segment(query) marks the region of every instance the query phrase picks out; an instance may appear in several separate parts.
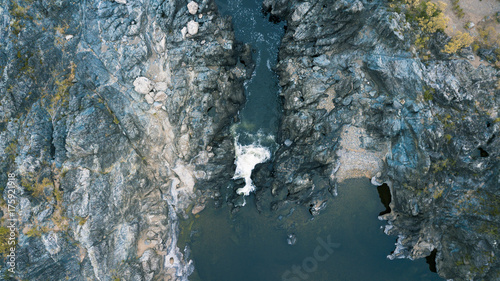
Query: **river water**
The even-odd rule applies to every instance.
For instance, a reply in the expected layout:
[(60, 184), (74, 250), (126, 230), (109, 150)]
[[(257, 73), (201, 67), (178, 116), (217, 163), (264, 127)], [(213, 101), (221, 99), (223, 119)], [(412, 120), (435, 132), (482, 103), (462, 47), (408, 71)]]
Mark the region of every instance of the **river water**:
[[(284, 23), (272, 24), (261, 12), (261, 0), (218, 0), (219, 11), (224, 15), (232, 15), (237, 40), (251, 44), (255, 49), (254, 57), (256, 67), (251, 80), (245, 84), (247, 101), (239, 116), (241, 121), (232, 128), (236, 151), (236, 169), (234, 179), (245, 179), (246, 186), (236, 191), (246, 199), (246, 205), (233, 215), (227, 205), (215, 210), (212, 203), (200, 214), (180, 222), (179, 248), (189, 247), (196, 271), (188, 278), (193, 281), (249, 281), (302, 280), (317, 281), (336, 280), (343, 281), (358, 280), (383, 281), (402, 280), (415, 281), (440, 280), (436, 274), (431, 272), (424, 259), (416, 261), (386, 259), (395, 247), (396, 237), (386, 236), (381, 228), (386, 224), (376, 218), (385, 208), (378, 196), (377, 189), (366, 179), (349, 180), (339, 186), (338, 196), (329, 200), (327, 208), (314, 219), (305, 208), (298, 207), (288, 214), (278, 214), (267, 211), (258, 214), (253, 201), (251, 173), (254, 166), (271, 158), (277, 147), (275, 140), (280, 112), (278, 78), (272, 67), (276, 64), (280, 40), (284, 33)], [(296, 243), (292, 245), (287, 244), (287, 235), (292, 233), (296, 236)]]
[[(377, 219), (378, 214), (385, 209), (378, 196), (377, 189), (366, 179), (355, 179), (347, 181), (339, 186), (339, 195), (330, 201), (326, 209), (313, 220), (305, 208), (297, 208), (286, 220), (277, 214), (257, 212), (251, 201), (237, 213), (233, 215), (226, 206), (220, 209), (208, 208), (202, 212), (198, 218), (182, 221), (179, 248), (187, 244), (191, 249), (191, 257), (194, 261), (195, 271), (189, 279), (193, 281), (274, 281), (278, 280), (339, 281), (418, 281), (441, 280), (436, 273), (431, 272), (424, 259), (414, 261), (406, 260), (390, 260), (386, 258), (395, 247), (396, 238), (383, 233), (384, 222)], [(297, 240), (296, 245), (288, 245), (286, 238), (292, 228)]]
[(278, 78), (272, 67), (276, 65), (279, 45), (284, 32), (284, 23), (273, 24), (261, 13), (261, 0), (218, 0), (217, 4), (222, 15), (232, 16), (236, 39), (240, 41), (251, 45), (254, 49), (253, 57), (256, 65), (251, 79), (245, 83), (246, 103), (244, 107), (239, 113), (240, 122), (233, 126), (232, 130), (235, 140), (236, 168), (234, 179), (245, 179), (245, 186), (237, 190), (238, 195), (248, 196), (255, 188), (250, 178), (252, 171), (256, 164), (269, 160), (272, 154), (276, 149), (275, 137), (277, 133), (280, 111)]

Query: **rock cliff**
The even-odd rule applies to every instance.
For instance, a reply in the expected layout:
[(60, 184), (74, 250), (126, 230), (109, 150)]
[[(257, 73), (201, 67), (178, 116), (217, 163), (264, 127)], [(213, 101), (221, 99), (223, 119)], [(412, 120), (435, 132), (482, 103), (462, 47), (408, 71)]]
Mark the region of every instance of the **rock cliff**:
[[(0, 248), (5, 256), (11, 253), (8, 241), (10, 219), (15, 219), (15, 275), (9, 263), (0, 265), (1, 274), (29, 280), (185, 280), (193, 269), (190, 261), (177, 246), (178, 218), (203, 210), (208, 197), (222, 201), (218, 188), (234, 175), (234, 145), (228, 129), (244, 101), (243, 82), (252, 73), (251, 48), (235, 41), (230, 19), (221, 17), (213, 0), (198, 1), (164, 0), (125, 1), (0, 0), (0, 167), (1, 207)], [(334, 204), (337, 183), (352, 177), (367, 177), (376, 185), (388, 184), (391, 192), (389, 211), (379, 217), (388, 221), (385, 233), (398, 236), (397, 245), (388, 258), (428, 258), (443, 278), (455, 280), (499, 280), (500, 164), (499, 71), (491, 66), (474, 67), (465, 59), (471, 55), (465, 50), (459, 57), (440, 52), (449, 38), (437, 32), (429, 41), (429, 54), (421, 58), (412, 44), (417, 33), (400, 13), (390, 10), (386, 2), (350, 0), (326, 1), (264, 0), (263, 7), (273, 20), (287, 22), (278, 62), (283, 110), (278, 139), (280, 147), (270, 162), (257, 166), (252, 177), (257, 187), (257, 208), (286, 212), (295, 205), (305, 205), (316, 216), (328, 204)]]
[(439, 276), (454, 280), (497, 280), (500, 276), (498, 254), (499, 229), (500, 167), (499, 70), (489, 66), (474, 67), (464, 58), (447, 55), (440, 51), (448, 39), (444, 34), (436, 34), (431, 40), (431, 58), (421, 59), (411, 44), (417, 32), (410, 27), (403, 14), (391, 11), (383, 1), (304, 1), (264, 0), (264, 9), (277, 19), (287, 21), (286, 33), (283, 39), (278, 64), (284, 111), (281, 121), (279, 141), (282, 145), (271, 164), (263, 165), (255, 172), (256, 183), (264, 187), (257, 193), (262, 202), (272, 201), (271, 208), (278, 210), (297, 204), (306, 206), (314, 216), (322, 210), (331, 196), (336, 194), (336, 183), (352, 177), (369, 177), (375, 185), (389, 184), (391, 193), (390, 213), (379, 217), (389, 222), (384, 232), (399, 236), (396, 248), (388, 258), (435, 259)]
[[(0, 267), (3, 274), (26, 280), (186, 280), (193, 267), (177, 248), (177, 217), (182, 216), (189, 205), (201, 210), (218, 181), (232, 177), (234, 152), (233, 142), (228, 129), (244, 99), (242, 83), (248, 73), (238, 57), (248, 55), (248, 47), (235, 42), (230, 19), (219, 16), (214, 1), (208, 0), (199, 2), (154, 0), (150, 1), (73, 1), (55, 0), (33, 1), (2, 1), (1, 2), (0, 73), (0, 183), (3, 192), (2, 211), (4, 227), (9, 217), (7, 184), (9, 172), (15, 175), (16, 211), (12, 215), (17, 218), (16, 273), (11, 275), (8, 263)], [(6, 240), (1, 240), (3, 254), (10, 254), (4, 247)]]

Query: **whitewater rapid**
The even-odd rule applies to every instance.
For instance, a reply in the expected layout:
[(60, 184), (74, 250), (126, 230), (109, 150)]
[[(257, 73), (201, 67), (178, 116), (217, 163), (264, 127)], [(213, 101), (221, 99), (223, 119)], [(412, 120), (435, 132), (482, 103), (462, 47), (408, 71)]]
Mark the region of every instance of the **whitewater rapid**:
[(236, 152), (235, 161), (236, 169), (234, 174), (233, 179), (245, 179), (245, 186), (241, 188), (237, 189), (236, 194), (241, 195), (248, 196), (251, 192), (255, 191), (255, 186), (252, 181), (251, 176), (253, 170), (257, 164), (265, 162), (270, 159), (271, 155), (270, 149), (266, 147), (259, 145), (254, 144), (248, 145), (242, 145), (235, 141), (235, 154)]

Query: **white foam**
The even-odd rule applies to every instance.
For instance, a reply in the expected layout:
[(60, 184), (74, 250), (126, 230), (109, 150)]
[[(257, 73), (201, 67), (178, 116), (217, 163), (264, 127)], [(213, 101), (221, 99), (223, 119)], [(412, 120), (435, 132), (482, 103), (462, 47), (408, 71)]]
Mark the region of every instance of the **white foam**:
[(256, 189), (251, 179), (251, 174), (254, 168), (257, 164), (262, 163), (270, 159), (271, 154), (269, 149), (265, 147), (258, 145), (240, 145), (236, 140), (235, 144), (236, 160), (235, 158), (236, 170), (233, 179), (245, 179), (245, 186), (236, 190), (237, 194), (247, 196)]

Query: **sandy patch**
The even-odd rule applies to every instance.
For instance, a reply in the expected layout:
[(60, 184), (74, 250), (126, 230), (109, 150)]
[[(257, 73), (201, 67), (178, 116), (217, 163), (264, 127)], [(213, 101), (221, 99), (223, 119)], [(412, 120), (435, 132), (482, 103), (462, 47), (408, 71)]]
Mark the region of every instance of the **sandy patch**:
[(335, 106), (333, 102), (333, 98), (334, 99), (336, 94), (334, 88), (334, 86), (332, 86), (325, 91), (326, 97), (322, 98), (318, 103), (317, 109), (325, 109), (329, 112), (335, 108)]
[[(452, 9), (453, 5), (451, 0), (441, 0), (448, 5), (447, 6), (444, 12), (446, 16), (450, 18), (450, 20), (446, 32), (449, 34), (453, 34), (457, 31), (461, 31), (464, 32), (469, 31), (464, 27), (467, 23), (471, 22), (478, 26), (486, 17), (490, 17), (494, 19), (496, 13), (500, 11), (500, 2), (497, 0), (463, 0), (459, 1), (459, 6), (463, 9), (464, 15), (461, 19), (454, 13)], [(496, 24), (497, 29), (500, 25)]]
[(142, 256), (147, 249), (155, 249), (156, 247), (159, 243), (157, 240), (151, 240), (146, 238), (142, 238), (138, 241), (137, 248), (137, 256), (140, 257)]
[(341, 182), (347, 179), (363, 177), (371, 178), (383, 170), (384, 163), (389, 147), (389, 143), (384, 143), (377, 146), (376, 149), (369, 149), (364, 148), (363, 140), (371, 139), (364, 129), (351, 126), (343, 126), (341, 137), (340, 148), (336, 154), (339, 158), (340, 166), (335, 175), (338, 182)]
[[(463, 18), (459, 18), (453, 10), (452, 0), (440, 0), (448, 5), (443, 13), (450, 19), (446, 30), (444, 31), (450, 36), (455, 35), (458, 31), (470, 33), (473, 37), (478, 38), (479, 36), (479, 28), (483, 28), (491, 26), (495, 29), (497, 34), (500, 34), (500, 24), (495, 19), (496, 13), (500, 12), (500, 1), (496, 0), (460, 0), (459, 5), (462, 9), (464, 14)], [(488, 62), (481, 61), (479, 57), (475, 56), (475, 60), (470, 62), (476, 67), (482, 64), (486, 65)], [(475, 25), (471, 29), (464, 27), (470, 23)], [(437, 0), (431, 0), (434, 2), (440, 2)]]

